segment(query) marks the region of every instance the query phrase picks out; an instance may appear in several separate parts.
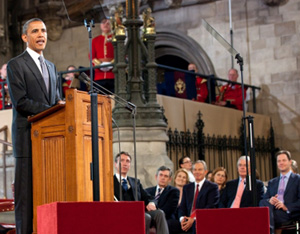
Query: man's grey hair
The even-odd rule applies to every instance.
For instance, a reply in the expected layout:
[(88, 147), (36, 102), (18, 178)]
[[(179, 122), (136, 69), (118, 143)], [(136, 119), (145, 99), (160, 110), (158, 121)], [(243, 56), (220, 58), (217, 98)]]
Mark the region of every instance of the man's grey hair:
[(194, 171), (195, 164), (201, 163), (202, 165), (203, 163), (204, 169), (205, 170), (207, 170), (207, 165), (205, 161), (203, 160), (198, 160), (193, 164), (192, 168)]
[(22, 34), (28, 35), (27, 34), (27, 32), (29, 24), (32, 22), (41, 21), (39, 22), (45, 23), (39, 18), (33, 18), (31, 19), (26, 22), (25, 23), (23, 26), (22, 30)]
[(237, 162), (237, 168), (241, 160), (245, 160), (245, 162), (247, 157), (247, 160), (250, 164), (250, 158), (251, 157), (247, 156), (244, 155), (240, 157)]

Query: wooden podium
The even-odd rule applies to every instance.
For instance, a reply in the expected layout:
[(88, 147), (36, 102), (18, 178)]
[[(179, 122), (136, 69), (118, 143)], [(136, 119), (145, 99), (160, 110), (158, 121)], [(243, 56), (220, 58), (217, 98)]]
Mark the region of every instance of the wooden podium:
[[(85, 92), (69, 89), (66, 93), (66, 104), (53, 107), (29, 119), (32, 123), (31, 137), (32, 139), (32, 157), (33, 179), (33, 232), (37, 233), (37, 206), (58, 201), (93, 201), (93, 197), (92, 184), (90, 172), (90, 164), (92, 160), (91, 114), (91, 109), (90, 96)], [(110, 98), (98, 95), (98, 126), (100, 189), (100, 201), (113, 201), (113, 172), (112, 137), (112, 115)]]

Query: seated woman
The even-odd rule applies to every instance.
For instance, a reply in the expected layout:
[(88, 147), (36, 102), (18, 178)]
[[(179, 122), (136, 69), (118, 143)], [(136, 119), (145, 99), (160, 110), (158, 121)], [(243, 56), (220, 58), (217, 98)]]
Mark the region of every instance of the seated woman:
[[(188, 184), (190, 182), (189, 179), (189, 175), (186, 169), (180, 168), (175, 172), (174, 181), (174, 186), (179, 189), (180, 192), (178, 206), (179, 207), (182, 198), (183, 190), (184, 185)], [(181, 225), (179, 221), (178, 214), (178, 208), (172, 216), (172, 219), (167, 220), (169, 231), (170, 234), (173, 233), (180, 233), (181, 231)]]
[(179, 189), (180, 193), (178, 206), (179, 206), (181, 201), (182, 197), (183, 186), (189, 183), (189, 179), (188, 172), (184, 169), (180, 168), (182, 169), (178, 169), (175, 173), (174, 182), (174, 186)]
[(220, 195), (220, 197), (222, 193), (224, 188), (225, 188), (226, 183), (228, 178), (226, 169), (223, 167), (217, 167), (212, 173), (211, 181), (216, 183), (217, 184), (219, 189)]

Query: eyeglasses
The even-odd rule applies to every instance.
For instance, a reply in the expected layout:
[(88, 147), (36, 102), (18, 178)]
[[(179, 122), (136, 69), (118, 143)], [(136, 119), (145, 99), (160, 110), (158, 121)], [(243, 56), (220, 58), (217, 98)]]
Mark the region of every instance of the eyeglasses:
[(188, 161), (183, 162), (183, 164), (192, 163), (192, 161), (190, 160)]

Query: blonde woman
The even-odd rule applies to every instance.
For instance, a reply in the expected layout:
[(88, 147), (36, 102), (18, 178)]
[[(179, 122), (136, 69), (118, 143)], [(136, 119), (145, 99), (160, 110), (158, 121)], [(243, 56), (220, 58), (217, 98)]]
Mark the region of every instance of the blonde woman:
[(227, 178), (227, 173), (225, 168), (223, 167), (219, 167), (215, 169), (212, 174), (211, 181), (216, 183), (218, 186), (220, 194), (220, 196), (222, 192), (225, 187), (227, 180), (228, 176)]
[(182, 197), (183, 186), (189, 183), (189, 176), (187, 170), (180, 168), (182, 169), (178, 169), (175, 173), (174, 180), (174, 186), (179, 189), (180, 193), (178, 206), (180, 205)]

